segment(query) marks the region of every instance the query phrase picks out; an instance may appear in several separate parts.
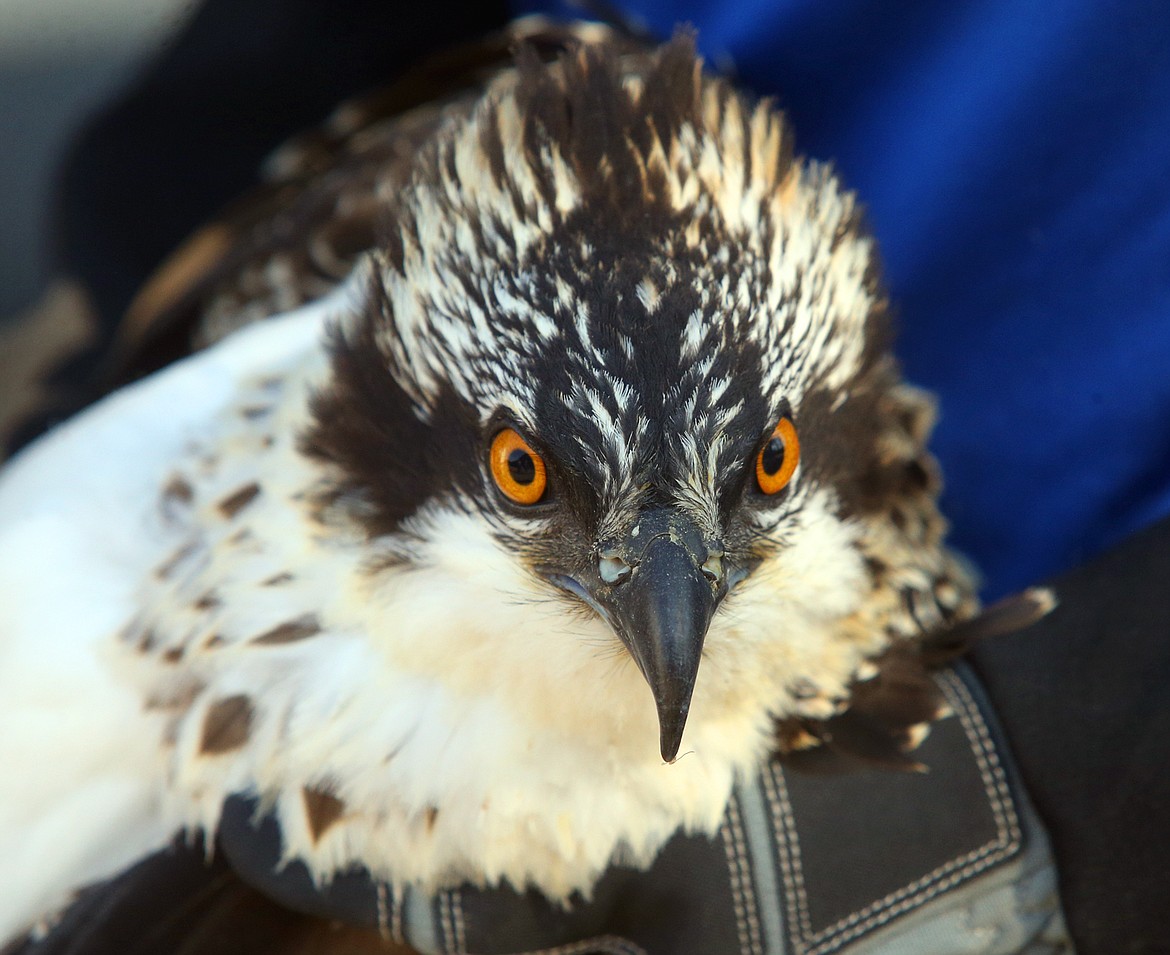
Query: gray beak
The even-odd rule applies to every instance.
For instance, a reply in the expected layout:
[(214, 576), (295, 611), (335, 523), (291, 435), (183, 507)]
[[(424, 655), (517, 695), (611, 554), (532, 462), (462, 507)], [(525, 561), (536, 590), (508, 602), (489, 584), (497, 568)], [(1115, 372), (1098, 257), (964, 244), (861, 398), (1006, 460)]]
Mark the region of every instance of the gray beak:
[(623, 541), (602, 549), (596, 578), (581, 581), (551, 574), (552, 581), (576, 594), (601, 613), (630, 652), (652, 691), (659, 721), (661, 757), (667, 762), (674, 761), (680, 746), (710, 620), (726, 589), (718, 545), (709, 547), (690, 518), (676, 509), (658, 508), (645, 511)]

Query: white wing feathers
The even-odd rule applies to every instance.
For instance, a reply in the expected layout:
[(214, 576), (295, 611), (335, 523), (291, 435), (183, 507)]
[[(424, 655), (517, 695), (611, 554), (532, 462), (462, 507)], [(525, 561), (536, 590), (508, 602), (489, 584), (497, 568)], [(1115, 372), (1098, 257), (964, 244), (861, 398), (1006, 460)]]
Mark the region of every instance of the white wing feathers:
[(319, 345), (324, 320), (337, 312), (349, 290), (347, 286), (321, 302), (238, 333), (225, 342), (111, 396), (23, 452), (0, 476), (0, 907), (0, 941), (23, 929), (67, 901), (70, 890), (110, 875), (171, 838), (177, 825), (164, 812), (159, 734), (138, 693), (115, 676), (110, 651), (113, 637), (136, 616), (141, 584), (174, 543), (173, 532), (157, 511), (158, 491), (174, 461), (194, 437), (207, 434), (246, 378), (283, 371)]

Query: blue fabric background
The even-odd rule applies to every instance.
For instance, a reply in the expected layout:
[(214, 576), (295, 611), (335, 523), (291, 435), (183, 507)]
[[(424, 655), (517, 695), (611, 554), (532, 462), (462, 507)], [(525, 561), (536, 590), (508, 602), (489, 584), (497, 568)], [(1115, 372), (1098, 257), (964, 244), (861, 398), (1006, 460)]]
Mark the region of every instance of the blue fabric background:
[[(953, 541), (982, 567), (989, 598), (1071, 566), (1170, 511), (1170, 2), (1151, 0), (744, 0), (734, 2), (640, 0), (619, 5), (665, 38), (679, 21), (698, 27), (700, 48), (715, 66), (731, 58), (744, 85), (777, 98), (794, 125), (799, 152), (833, 161), (867, 206), (900, 318), (899, 350), (908, 378), (940, 394), (942, 414), (933, 444), (948, 483), (943, 506), (953, 523)], [(562, 4), (528, 2), (515, 9), (572, 15)]]

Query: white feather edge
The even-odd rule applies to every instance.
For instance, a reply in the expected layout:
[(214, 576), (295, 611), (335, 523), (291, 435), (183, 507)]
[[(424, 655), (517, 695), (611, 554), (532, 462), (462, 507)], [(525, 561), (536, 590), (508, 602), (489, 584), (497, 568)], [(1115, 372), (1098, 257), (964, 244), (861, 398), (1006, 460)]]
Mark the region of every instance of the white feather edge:
[(277, 372), (319, 345), (324, 322), (341, 310), (357, 288), (352, 282), (315, 304), (248, 328), (218, 345), (112, 395), (27, 448), (0, 473), (0, 884), (0, 943), (60, 907), (78, 887), (108, 877), (169, 840), (180, 824), (165, 816), (160, 787), (163, 776), (157, 733), (138, 693), (114, 678), (104, 658), (109, 636), (134, 615), (136, 587), (173, 541), (151, 506), (168, 469), (191, 439), (209, 426), (238, 393), (239, 382), (255, 371)]

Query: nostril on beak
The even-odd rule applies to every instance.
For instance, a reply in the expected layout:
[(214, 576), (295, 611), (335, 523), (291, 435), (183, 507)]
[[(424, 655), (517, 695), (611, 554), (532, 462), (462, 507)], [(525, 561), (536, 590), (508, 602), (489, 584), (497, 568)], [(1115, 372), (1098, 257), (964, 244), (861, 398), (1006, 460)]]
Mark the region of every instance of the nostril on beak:
[(724, 569), (722, 559), (724, 553), (720, 550), (712, 550), (701, 568), (705, 576), (714, 583), (721, 583), (724, 576)]
[(599, 560), (599, 573), (602, 580), (609, 584), (617, 584), (628, 578), (632, 567), (620, 557), (612, 554), (602, 554)]

